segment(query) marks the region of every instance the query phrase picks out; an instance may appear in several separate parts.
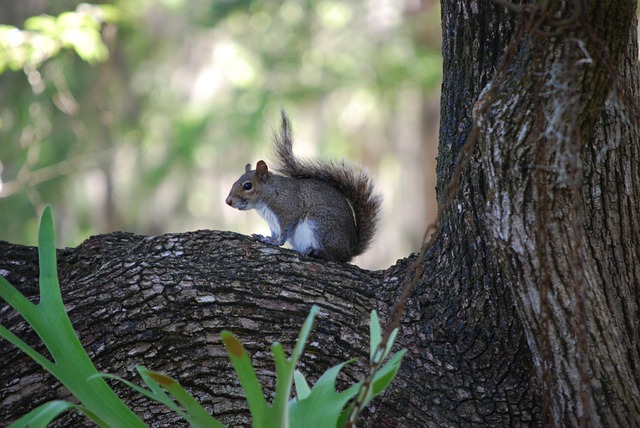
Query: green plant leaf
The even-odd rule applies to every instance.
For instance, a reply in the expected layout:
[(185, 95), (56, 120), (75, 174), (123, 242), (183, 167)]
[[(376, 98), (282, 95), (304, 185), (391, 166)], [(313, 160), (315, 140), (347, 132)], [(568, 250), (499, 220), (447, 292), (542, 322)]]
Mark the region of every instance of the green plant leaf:
[(311, 390), (303, 374), (299, 371), (295, 369), (294, 376), (294, 381), (297, 400), (303, 400), (309, 396)]
[(278, 427), (289, 427), (289, 402), (295, 368), (299, 359), (303, 352), (316, 316), (319, 311), (319, 307), (313, 304), (302, 327), (290, 358), (286, 359), (282, 345), (278, 343), (274, 343), (272, 350), (276, 367), (277, 376), (276, 385), (276, 391), (273, 404), (273, 426)]
[(337, 377), (344, 366), (354, 360), (351, 360), (337, 365), (324, 372), (314, 385), (309, 394), (304, 399), (292, 400), (289, 405), (289, 415), (292, 426), (298, 428), (321, 428), (325, 427), (330, 428), (335, 428), (342, 411), (346, 404), (357, 392), (359, 385), (356, 385), (342, 392), (336, 392), (335, 385)]
[(319, 307), (317, 305), (313, 305), (310, 310), (309, 314), (304, 322), (300, 332), (293, 352), (291, 357), (291, 361), (297, 362), (300, 356), (304, 351), (305, 346), (316, 316), (319, 311)]
[(187, 420), (194, 428), (225, 428), (224, 425), (211, 416), (197, 401), (193, 396), (182, 387), (178, 381), (167, 375), (142, 368), (141, 367), (140, 372), (145, 374), (163, 388), (170, 392), (183, 407), (188, 415)]
[(394, 378), (400, 367), (402, 359), (406, 353), (407, 349), (403, 349), (392, 356), (390, 360), (384, 366), (379, 369), (374, 378), (372, 385), (372, 389), (373, 397), (377, 396), (385, 390)]
[[(146, 397), (162, 404), (168, 407), (177, 413), (188, 422), (192, 426), (198, 428), (225, 428), (225, 426), (206, 412), (204, 408), (180, 385), (178, 381), (167, 375), (152, 371), (147, 369), (143, 366), (137, 366), (137, 369), (143, 380), (150, 390), (145, 389), (118, 376), (101, 373), (97, 376), (114, 379), (119, 381)], [(164, 389), (170, 392), (184, 408), (184, 412), (164, 391)]]
[(35, 315), (36, 306), (32, 303), (5, 279), (4, 277), (0, 276), (0, 297), (3, 299), (26, 319), (27, 321)]
[[(378, 316), (376, 311), (372, 309), (370, 316), (370, 360), (373, 360), (375, 353), (378, 348), (382, 338), (381, 333), (381, 329)], [(388, 348), (390, 349), (390, 345)]]
[(386, 359), (390, 352), (392, 348), (398, 333), (398, 328), (395, 328), (391, 333), (388, 340), (387, 341), (386, 349), (384, 354), (382, 358), (382, 360)]
[(55, 400), (43, 404), (32, 410), (10, 425), (9, 428), (46, 428), (50, 422), (66, 411), (72, 409), (79, 407), (77, 404), (65, 401)]
[(172, 399), (166, 394), (161, 386), (152, 378), (148, 374), (148, 369), (142, 365), (138, 365), (136, 368), (141, 377), (145, 383), (150, 389), (154, 399), (164, 404), (175, 411), (179, 414), (186, 419), (186, 415)]
[[(0, 326), (0, 336), (11, 343), (17, 347), (31, 358), (42, 366), (47, 370), (50, 371), (54, 369), (54, 364), (36, 351), (31, 347), (24, 342), (10, 331), (3, 326)], [(1, 276), (0, 278), (0, 284), (4, 280)]]
[(230, 332), (225, 330), (221, 332), (221, 337), (230, 359), (246, 397), (255, 427), (256, 421), (266, 420), (268, 412), (268, 406), (263, 394), (262, 390), (248, 354), (238, 339)]
[(280, 426), (289, 427), (288, 407), (288, 403), (291, 393), (291, 389), (293, 381), (293, 374), (297, 360), (293, 357), (298, 355), (294, 349), (291, 359), (287, 359), (283, 348), (280, 343), (276, 342), (272, 345), (272, 352), (274, 359), (276, 370), (276, 389), (272, 407), (272, 426)]
[(48, 15), (40, 15), (31, 17), (25, 20), (24, 27), (26, 30), (35, 31), (50, 35), (56, 35), (59, 31), (59, 29), (55, 17)]
[(82, 403), (82, 412), (100, 426), (113, 426), (142, 427), (146, 426), (115, 394), (103, 379), (92, 377), (97, 371), (77, 337), (63, 304), (57, 276), (55, 241), (51, 208), (47, 205), (42, 214), (39, 232), (40, 300), (37, 305), (27, 304), (26, 298), (2, 278), (0, 282), (0, 293), (23, 317), (33, 328), (45, 345), (54, 362), (48, 360), (38, 354), (4, 327), (0, 331), (2, 336), (35, 360), (60, 381)]
[[(390, 360), (375, 373), (370, 390), (363, 402), (363, 408), (367, 406), (371, 401), (374, 398), (382, 393), (388, 386), (395, 377), (400, 367), (402, 359), (406, 353), (406, 348), (394, 354)], [(351, 403), (342, 413), (336, 426), (342, 428), (347, 421), (353, 405)], [(362, 382), (360, 382), (349, 389), (354, 389), (353, 396), (357, 394)]]
[[(39, 280), (40, 301), (38, 306), (41, 307), (58, 304), (63, 306), (57, 274), (57, 261), (55, 243), (55, 235), (51, 208), (48, 204), (44, 209), (41, 219), (38, 240), (39, 264), (40, 273)], [(51, 312), (50, 309), (45, 312)]]
[[(188, 420), (188, 416), (164, 391), (156, 382), (145, 373), (140, 373), (141, 377), (145, 383), (149, 386), (151, 390), (148, 390), (124, 379), (118, 376), (105, 373), (99, 373), (91, 377), (102, 377), (116, 380), (124, 384), (140, 394), (152, 400), (160, 403), (168, 407), (173, 410), (186, 420)], [(143, 366), (137, 366), (139, 373), (141, 368), (145, 370)]]

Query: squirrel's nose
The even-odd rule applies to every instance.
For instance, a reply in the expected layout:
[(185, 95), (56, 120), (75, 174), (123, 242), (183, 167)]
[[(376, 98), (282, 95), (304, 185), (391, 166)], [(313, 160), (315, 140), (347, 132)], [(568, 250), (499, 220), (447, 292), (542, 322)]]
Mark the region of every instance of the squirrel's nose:
[(229, 196), (227, 197), (225, 202), (230, 206), (232, 206), (232, 200), (231, 196)]

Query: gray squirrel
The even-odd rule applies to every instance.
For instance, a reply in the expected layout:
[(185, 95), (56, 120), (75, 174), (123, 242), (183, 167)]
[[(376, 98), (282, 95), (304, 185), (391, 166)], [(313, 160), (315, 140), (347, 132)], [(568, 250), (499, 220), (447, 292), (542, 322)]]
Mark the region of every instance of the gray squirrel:
[(255, 170), (251, 170), (251, 164), (246, 165), (244, 174), (234, 183), (226, 200), (227, 204), (239, 210), (256, 209), (269, 225), (272, 236), (252, 235), (265, 243), (280, 246), (288, 241), (294, 249), (302, 254), (334, 261), (347, 262), (368, 248), (375, 232), (381, 204), (381, 196), (375, 193), (373, 182), (363, 170), (340, 162), (317, 160), (301, 160), (294, 156), (292, 148), (292, 131), (286, 114), (283, 109), (280, 134), (275, 135), (276, 170), (285, 175), (272, 174), (263, 160), (258, 161)]

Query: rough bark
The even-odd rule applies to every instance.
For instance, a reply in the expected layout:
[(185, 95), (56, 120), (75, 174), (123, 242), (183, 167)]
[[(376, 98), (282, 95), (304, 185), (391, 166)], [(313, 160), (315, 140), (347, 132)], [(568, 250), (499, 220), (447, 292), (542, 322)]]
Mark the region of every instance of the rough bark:
[[(523, 9), (522, 18), (490, 2), (443, 0), (443, 48), (444, 70), (437, 191), (442, 210), (437, 233), (424, 259), (423, 272), (409, 298), (397, 345), (410, 350), (391, 389), (374, 403), (364, 426), (534, 426), (554, 423), (559, 426), (640, 426), (639, 300), (640, 184), (638, 137), (628, 99), (639, 95), (634, 4), (588, 2), (582, 16), (566, 25), (557, 25), (583, 2), (557, 3), (558, 10)], [(301, 368), (313, 377), (335, 363), (367, 354), (367, 316), (373, 307), (387, 320), (415, 255), (381, 272), (370, 272), (346, 265), (316, 261), (230, 233), (202, 231), (184, 234), (145, 237), (116, 233), (92, 238), (77, 248), (59, 251), (59, 266), (63, 297), (80, 336), (100, 369), (132, 379), (138, 362), (177, 377), (218, 417), (233, 427), (247, 425), (246, 406), (217, 336), (222, 327), (236, 332), (250, 350), (265, 384), (273, 385), (273, 367), (268, 350), (274, 339), (290, 348), (312, 302), (323, 308)], [(0, 403), (0, 421), (7, 422), (41, 402), (66, 395), (61, 387), (6, 342), (0, 344)], [(0, 272), (23, 291), (35, 297), (37, 276), (36, 250), (0, 242)], [(180, 426), (174, 416), (117, 386), (138, 413), (154, 426)], [(11, 309), (0, 305), (0, 321), (24, 338), (30, 334)], [(57, 424), (63, 426), (87, 424), (85, 420), (70, 414)], [(361, 363), (347, 368), (345, 380), (357, 378), (363, 370)], [(508, 61), (500, 66), (505, 51)]]
[(549, 418), (565, 426), (637, 426), (640, 422), (640, 319), (638, 314), (640, 218), (638, 131), (631, 123), (638, 93), (638, 81), (635, 5), (630, 2), (588, 2), (583, 16), (577, 16), (576, 5), (570, 3), (563, 9), (548, 10), (571, 21), (563, 28), (544, 21), (536, 34), (524, 33), (509, 73), (495, 78), (485, 92), (493, 98), (481, 98), (483, 112), (479, 115), (478, 172), (472, 186), (485, 194), (486, 217), (484, 222), (492, 251), (500, 255), (501, 272), (513, 293), (548, 401)]
[[(217, 334), (224, 328), (235, 331), (253, 355), (264, 382), (273, 387), (273, 364), (268, 349), (278, 339), (289, 350), (312, 302), (324, 308), (312, 333), (310, 346), (302, 362), (302, 370), (316, 376), (330, 366), (352, 357), (366, 358), (368, 350), (368, 312), (375, 307), (385, 317), (398, 294), (399, 283), (412, 257), (385, 272), (368, 272), (355, 267), (304, 258), (291, 251), (262, 245), (249, 238), (230, 233), (206, 232), (145, 237), (117, 233), (95, 237), (78, 247), (59, 251), (59, 269), (63, 296), (76, 329), (99, 369), (134, 379), (136, 363), (176, 376), (217, 416), (231, 426), (247, 426), (245, 403)], [(409, 348), (409, 355), (389, 393), (373, 405), (377, 412), (368, 416), (371, 426), (438, 426), (482, 422), (500, 425), (528, 425), (538, 409), (533, 372), (524, 338), (513, 315), (484, 308), (472, 310), (462, 281), (447, 282), (423, 279), (425, 292), (413, 298), (398, 346)], [(61, 386), (4, 341), (0, 345), (0, 358), (7, 363), (0, 372), (1, 420), (6, 422), (45, 400), (66, 396)], [(0, 243), (0, 269), (9, 272), (7, 279), (33, 297), (36, 293), (36, 249)], [(130, 400), (135, 410), (154, 426), (180, 426), (176, 417), (119, 386), (117, 390)], [(0, 308), (1, 322), (32, 343), (37, 343), (10, 309)], [(346, 369), (345, 380), (354, 380), (365, 371), (360, 363)], [(57, 425), (88, 424), (84, 419), (68, 415)], [(435, 252), (431, 262), (442, 261), (442, 270), (446, 270), (447, 250)]]

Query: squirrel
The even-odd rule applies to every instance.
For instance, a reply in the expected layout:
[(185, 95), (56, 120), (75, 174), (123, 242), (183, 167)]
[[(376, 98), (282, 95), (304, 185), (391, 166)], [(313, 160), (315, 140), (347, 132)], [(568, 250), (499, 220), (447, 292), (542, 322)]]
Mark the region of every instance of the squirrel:
[(288, 241), (293, 249), (305, 255), (334, 261), (347, 262), (368, 249), (375, 232), (381, 204), (381, 196), (375, 193), (373, 182), (362, 169), (340, 162), (317, 160), (301, 160), (294, 156), (292, 148), (292, 134), (290, 122), (282, 109), (281, 131), (275, 135), (276, 170), (284, 175), (272, 173), (263, 160), (258, 161), (255, 170), (251, 170), (251, 164), (246, 165), (244, 174), (234, 183), (226, 200), (227, 204), (239, 210), (256, 209), (270, 227), (272, 236), (252, 235), (265, 243), (280, 246)]

